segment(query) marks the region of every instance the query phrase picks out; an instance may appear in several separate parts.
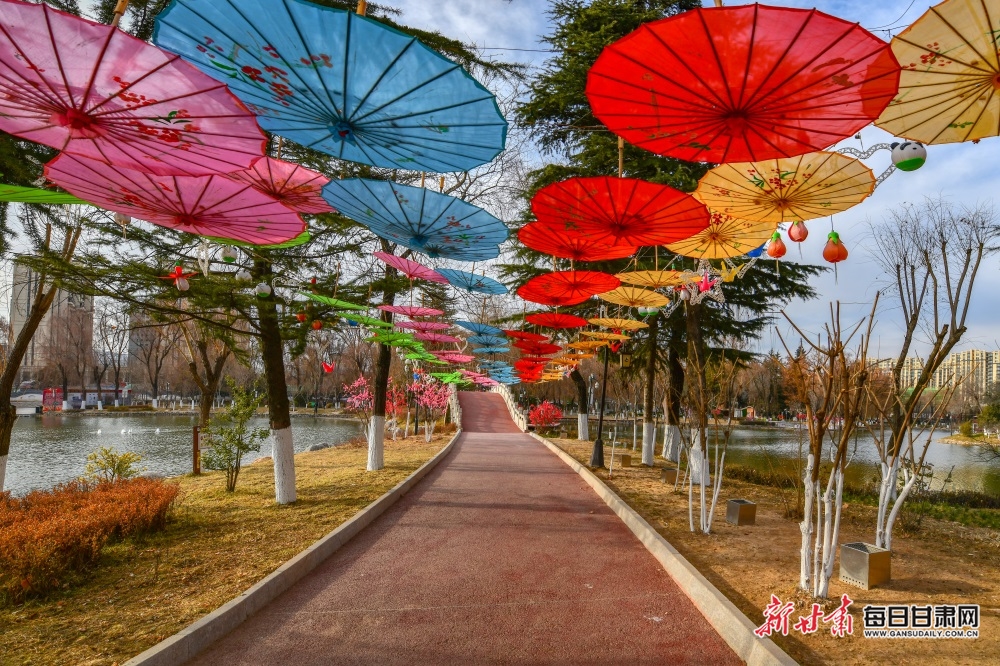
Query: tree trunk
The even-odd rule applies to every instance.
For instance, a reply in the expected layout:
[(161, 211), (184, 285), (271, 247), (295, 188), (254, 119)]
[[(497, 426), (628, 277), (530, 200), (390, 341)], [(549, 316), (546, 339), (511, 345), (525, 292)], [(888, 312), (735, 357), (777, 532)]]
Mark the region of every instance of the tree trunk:
[(688, 341), (688, 359), (689, 369), (693, 369), (694, 373), (686, 373), (694, 384), (691, 388), (693, 398), (691, 408), (692, 417), (691, 430), (692, 449), (690, 453), (690, 461), (693, 481), (699, 484), (703, 492), (704, 486), (708, 481), (708, 473), (706, 461), (707, 429), (708, 420), (706, 379), (705, 372), (705, 351), (700, 326), (700, 304), (687, 303), (686, 329)]
[(679, 428), (680, 420), (680, 405), (684, 384), (685, 375), (683, 366), (680, 361), (680, 355), (676, 346), (678, 341), (672, 332), (667, 351), (667, 358), (668, 380), (664, 400), (665, 427), (662, 457), (679, 465), (682, 440)]
[(654, 466), (655, 448), (655, 423), (653, 415), (655, 400), (656, 358), (658, 329), (660, 313), (653, 316), (648, 329), (649, 341), (646, 366), (646, 379), (644, 391), (643, 410), (642, 455), (642, 464), (648, 466)]
[(391, 361), (391, 347), (380, 344), (377, 347), (377, 357), (375, 369), (373, 393), (373, 411), (369, 432), (367, 470), (373, 472), (384, 468), (384, 432), (388, 384)]
[[(276, 303), (274, 294), (258, 301), (258, 305), (261, 351), (267, 388), (268, 406), (272, 443), (272, 456), (274, 465), (275, 497), (278, 504), (294, 503), (296, 498), (293, 437), (291, 429), (290, 411), (285, 374), (283, 347)], [(271, 275), (271, 265), (258, 259), (255, 266), (265, 278)]]
[(578, 368), (574, 368), (570, 375), (571, 380), (572, 380), (577, 391), (578, 409), (578, 434), (577, 439), (580, 441), (589, 441), (588, 395), (588, 388), (586, 382), (580, 373)]

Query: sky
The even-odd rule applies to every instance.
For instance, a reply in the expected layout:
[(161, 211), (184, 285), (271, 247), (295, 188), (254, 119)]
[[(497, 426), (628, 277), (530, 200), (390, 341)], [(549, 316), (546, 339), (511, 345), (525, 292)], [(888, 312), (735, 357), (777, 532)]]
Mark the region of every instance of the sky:
[[(894, 172), (864, 203), (834, 217), (833, 225), (850, 251), (850, 257), (834, 271), (812, 281), (820, 297), (806, 302), (794, 302), (786, 309), (804, 330), (818, 332), (829, 316), (829, 301), (841, 301), (844, 325), (867, 314), (876, 291), (885, 286), (885, 277), (866, 249), (870, 242), (869, 224), (879, 222), (889, 212), (908, 203), (920, 204), (925, 197), (942, 197), (957, 204), (995, 201), (1000, 209), (1000, 152), (1000, 138), (973, 143), (928, 147), (928, 163), (915, 173)], [(424, 0), (388, 0), (403, 11), (400, 21), (413, 26), (437, 30), (451, 37), (470, 42), (508, 60), (541, 66), (550, 54), (534, 51), (547, 48), (539, 39), (550, 30), (547, 0), (449, 0), (443, 3)], [(772, 5), (817, 9), (860, 24), (886, 41), (922, 15), (932, 3), (927, 0), (841, 0), (810, 2), (770, 0)], [(1000, 350), (1000, 257), (994, 256), (984, 262), (973, 298), (967, 332), (958, 349)], [(891, 307), (892, 299), (883, 297), (871, 353), (894, 357), (901, 343), (899, 313)], [(828, 218), (807, 224), (811, 232), (800, 248), (785, 237), (789, 250), (783, 260), (825, 265), (821, 255), (831, 223)], [(888, 133), (871, 126), (862, 131), (862, 142), (851, 139), (837, 146), (860, 148), (894, 140)], [(889, 153), (883, 150), (864, 162), (878, 175), (890, 165)], [(780, 350), (780, 341), (772, 331), (759, 342), (758, 351)], [(726, 1), (727, 6), (747, 3)], [(781, 331), (790, 332), (786, 324)], [(709, 0), (703, 6), (714, 6)]]

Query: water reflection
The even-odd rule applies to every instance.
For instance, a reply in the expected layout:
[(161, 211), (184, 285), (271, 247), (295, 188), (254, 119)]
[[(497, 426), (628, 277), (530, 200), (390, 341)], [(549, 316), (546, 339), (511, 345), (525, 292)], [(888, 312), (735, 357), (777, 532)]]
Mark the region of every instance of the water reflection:
[[(20, 494), (32, 489), (49, 488), (58, 483), (77, 478), (83, 473), (87, 454), (101, 446), (112, 446), (119, 450), (135, 451), (143, 456), (142, 464), (152, 472), (170, 476), (186, 473), (191, 470), (193, 416), (159, 415), (144, 416), (50, 415), (20, 418), (14, 428), (4, 489)], [(361, 433), (360, 424), (354, 421), (328, 418), (293, 417), (292, 424), (296, 452), (304, 451), (314, 444), (339, 444)], [(270, 454), (270, 443), (265, 442), (260, 453), (247, 454), (245, 463)], [(267, 427), (266, 418), (254, 423), (255, 427)]]

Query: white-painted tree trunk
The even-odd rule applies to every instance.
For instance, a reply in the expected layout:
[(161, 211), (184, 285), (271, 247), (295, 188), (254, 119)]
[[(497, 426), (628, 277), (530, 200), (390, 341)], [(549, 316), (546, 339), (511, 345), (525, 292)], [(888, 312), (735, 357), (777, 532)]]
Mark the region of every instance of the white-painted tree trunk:
[(810, 453), (807, 457), (807, 464), (803, 473), (804, 495), (804, 516), (800, 526), (801, 537), (800, 558), (800, 579), (799, 588), (806, 592), (810, 592), (811, 571), (810, 547), (814, 530), (812, 509), (815, 492), (814, 484), (812, 480), (812, 471), (816, 463), (814, 454)]
[(589, 423), (588, 414), (582, 413), (578, 413), (577, 417), (578, 419), (578, 435), (577, 439), (580, 441), (589, 441)]
[(153, 398), (155, 399), (152, 399), (152, 405), (153, 409), (157, 409), (159, 405), (158, 402), (159, 402), (157, 398)]
[(271, 431), (272, 447), (272, 457), (274, 465), (275, 492), (276, 502), (280, 504), (287, 504), (294, 503), (297, 498), (296, 494), (293, 437), (291, 427)]
[(662, 457), (667, 460), (678, 464), (681, 447), (681, 433), (678, 426), (666, 423), (665, 428), (663, 444)]
[(384, 440), (385, 420), (385, 416), (373, 416), (369, 424), (368, 433), (368, 448), (367, 471), (376, 471), (381, 470), (384, 466)]
[(655, 423), (644, 423), (643, 424), (642, 451), (642, 464), (648, 466), (653, 466), (655, 463)]
[(408, 408), (407, 410), (405, 426), (404, 431), (404, 439), (409, 437), (409, 431), (411, 420), (411, 414)]
[(693, 482), (702, 487), (710, 483), (710, 478), (704, 445), (701, 441), (700, 434), (697, 429), (693, 429), (691, 433), (692, 446), (689, 457)]
[(0, 492), (3, 492), (5, 481), (6, 470), (8, 458), (8, 455), (2, 455), (0, 458)]
[(883, 530), (883, 543), (875, 545), (891, 550), (892, 548), (892, 529), (904, 502), (912, 489), (917, 479), (917, 475), (908, 473), (904, 471), (904, 484), (902, 489), (898, 494), (893, 503), (892, 509), (885, 522), (885, 526)]
[(103, 411), (103, 403), (102, 401), (98, 401), (97, 404), (97, 410), (99, 411)]
[(429, 443), (432, 439), (434, 430), (435, 422), (434, 420), (429, 420), (425, 422), (425, 441)]
[(119, 402), (120, 401), (116, 399), (114, 402), (114, 405), (116, 408), (120, 406)]
[(70, 410), (70, 405), (69, 401), (65, 400), (63, 401), (62, 402), (62, 411), (65, 412)]

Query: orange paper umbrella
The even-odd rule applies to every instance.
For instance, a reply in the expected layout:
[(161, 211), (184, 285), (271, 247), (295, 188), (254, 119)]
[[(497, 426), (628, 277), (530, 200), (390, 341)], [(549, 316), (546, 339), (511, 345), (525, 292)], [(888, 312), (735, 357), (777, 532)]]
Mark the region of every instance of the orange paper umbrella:
[(526, 225), (519, 230), (518, 238), (526, 247), (561, 258), (584, 262), (613, 260), (631, 256), (638, 250), (637, 246), (625, 243), (609, 243), (600, 241), (573, 229), (567, 229), (564, 224), (537, 221)]
[(720, 259), (741, 256), (758, 248), (770, 239), (777, 224), (769, 222), (753, 222), (737, 219), (721, 213), (713, 213), (711, 226), (703, 232), (689, 239), (669, 245), (667, 249), (679, 255), (701, 259)]
[(589, 320), (589, 323), (602, 328), (607, 328), (631, 331), (648, 328), (649, 324), (635, 320), (623, 318), (596, 318)]
[(525, 321), (534, 325), (549, 328), (562, 329), (583, 327), (587, 325), (587, 320), (574, 315), (562, 313), (547, 313), (536, 313), (525, 316)]
[(582, 331), (581, 335), (605, 341), (623, 341), (631, 339), (629, 336), (619, 333), (615, 333), (599, 331)]
[(566, 344), (565, 347), (569, 349), (588, 351), (595, 350), (607, 345), (607, 341), (599, 340), (583, 340)]
[(809, 220), (842, 212), (861, 202), (874, 191), (876, 180), (872, 171), (859, 160), (838, 153), (820, 151), (796, 157), (759, 162), (726, 164), (712, 169), (702, 178), (694, 195), (712, 210), (743, 220), (778, 223)]
[(576, 231), (597, 241), (612, 244), (624, 244), (640, 246), (668, 244), (688, 237), (706, 228), (709, 222), (709, 214), (705, 207), (689, 195), (664, 185), (658, 185), (635, 179), (608, 177), (570, 178), (543, 188), (532, 198), (532, 210), (539, 221), (570, 231)]
[(599, 294), (600, 298), (609, 302), (629, 307), (660, 307), (668, 303), (669, 299), (661, 294), (651, 290), (635, 287), (623, 286), (613, 290)]
[(596, 271), (563, 271), (543, 274), (530, 279), (517, 290), (517, 295), (525, 300), (543, 305), (558, 306), (576, 305), (599, 293), (612, 290), (620, 284), (620, 280), (613, 275)]

